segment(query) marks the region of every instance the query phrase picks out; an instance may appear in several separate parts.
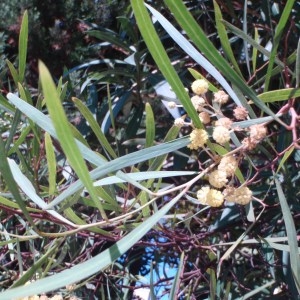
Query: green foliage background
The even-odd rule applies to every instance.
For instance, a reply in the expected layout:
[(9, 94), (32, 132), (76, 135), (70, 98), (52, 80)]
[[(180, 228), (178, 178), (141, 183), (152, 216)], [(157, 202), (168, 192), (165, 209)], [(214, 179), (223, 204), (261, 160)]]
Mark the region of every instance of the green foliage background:
[[(264, 1), (247, 5), (240, 1), (151, 1), (150, 6), (139, 0), (126, 1), (83, 1), (79, 2), (21, 1), (0, 4), (0, 12), (7, 21), (1, 23), (1, 125), (0, 154), (1, 191), (0, 195), (1, 239), (0, 299), (12, 299), (45, 293), (50, 296), (59, 293), (65, 298), (132, 299), (134, 290), (145, 284), (153, 300), (164, 296), (172, 299), (295, 299), (300, 291), (299, 232), (299, 93), (299, 5), (297, 1)], [(232, 101), (221, 109), (229, 118), (235, 105), (241, 105), (249, 110), (249, 119), (233, 124), (242, 129), (261, 122), (267, 124), (269, 136), (252, 151), (237, 154), (243, 156), (235, 182), (248, 184), (255, 198), (247, 207), (227, 204), (217, 209), (200, 205), (196, 198), (196, 191), (207, 183), (206, 172), (216, 163), (215, 157), (239, 148), (242, 134), (237, 133), (231, 144), (223, 147), (212, 142), (207, 143), (206, 151), (192, 152), (187, 149), (190, 130), (173, 127), (173, 119), (186, 112), (196, 128), (204, 128), (190, 100), (191, 93), (186, 90), (194, 79), (203, 76), (210, 82), (210, 90), (225, 89)], [(183, 105), (171, 115), (162, 99)], [(206, 126), (210, 134), (214, 126)]]

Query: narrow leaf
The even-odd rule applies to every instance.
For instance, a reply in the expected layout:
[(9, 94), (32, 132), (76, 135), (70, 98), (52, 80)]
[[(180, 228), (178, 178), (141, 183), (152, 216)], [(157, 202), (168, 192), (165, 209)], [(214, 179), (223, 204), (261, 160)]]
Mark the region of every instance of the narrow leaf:
[(107, 219), (106, 214), (98, 198), (88, 171), (87, 167), (73, 136), (69, 122), (66, 116), (54, 83), (48, 70), (45, 65), (41, 62), (39, 62), (39, 69), (43, 91), (47, 106), (60, 143), (69, 162), (72, 167), (87, 189), (89, 193), (96, 206), (99, 210), (103, 218)]
[(22, 82), (23, 82), (25, 73), (26, 65), (27, 50), (28, 34), (28, 13), (29, 12), (25, 11), (22, 21), (19, 38), (19, 81)]
[(146, 142), (145, 147), (149, 147), (153, 145), (154, 144), (155, 136), (155, 122), (153, 112), (150, 104), (148, 103), (147, 102), (145, 107), (146, 111)]
[(53, 195), (55, 193), (56, 187), (56, 161), (54, 149), (50, 135), (46, 131), (45, 136), (45, 144), (46, 156), (48, 168), (48, 174), (49, 192), (48, 190), (49, 195)]
[(290, 248), (290, 262), (295, 284), (299, 293), (300, 293), (300, 263), (298, 251), (298, 245), (297, 234), (294, 221), (288, 204), (284, 194), (280, 183), (275, 174), (274, 176), (276, 187), (281, 208), (286, 229), (288, 240), (288, 244)]

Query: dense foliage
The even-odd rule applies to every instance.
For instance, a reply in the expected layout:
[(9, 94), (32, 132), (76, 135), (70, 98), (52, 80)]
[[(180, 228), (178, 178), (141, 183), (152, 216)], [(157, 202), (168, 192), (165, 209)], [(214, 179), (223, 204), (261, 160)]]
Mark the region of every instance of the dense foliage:
[(297, 299), (300, 289), (299, 234), (300, 164), (299, 130), (300, 88), (299, 2), (295, 1), (198, 1), (148, 1), (149, 5), (137, 0), (127, 1), (43, 1), (27, 0), (0, 4), (1, 28), (1, 72), (0, 207), (1, 299), (29, 299), (24, 297), (35, 295), (36, 299), (60, 296), (67, 299), (134, 299), (141, 289), (153, 299)]

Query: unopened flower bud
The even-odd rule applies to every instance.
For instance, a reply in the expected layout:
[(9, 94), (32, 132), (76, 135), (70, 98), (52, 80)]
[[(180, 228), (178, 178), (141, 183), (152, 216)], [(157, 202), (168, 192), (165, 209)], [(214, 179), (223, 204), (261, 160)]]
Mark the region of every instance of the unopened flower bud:
[(202, 111), (204, 112), (199, 113), (199, 117), (201, 121), (203, 124), (207, 124), (210, 123), (211, 119), (209, 113)]

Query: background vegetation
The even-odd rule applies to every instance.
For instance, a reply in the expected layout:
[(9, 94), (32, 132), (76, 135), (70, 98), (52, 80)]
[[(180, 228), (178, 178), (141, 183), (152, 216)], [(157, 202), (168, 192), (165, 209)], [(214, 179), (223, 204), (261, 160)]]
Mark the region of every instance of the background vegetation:
[[(134, 299), (137, 291), (144, 287), (152, 299), (297, 299), (300, 290), (299, 233), (299, 160), (299, 73), (300, 67), (299, 32), (299, 3), (295, 1), (265, 1), (248, 3), (243, 1), (148, 1), (148, 6), (141, 1), (12, 1), (0, 4), (1, 35), (0, 54), (1, 105), (0, 176), (1, 259), (0, 278), (0, 299), (28, 299), (23, 297), (46, 294), (49, 298), (59, 294), (65, 299)], [(239, 160), (239, 168), (229, 183), (235, 186), (246, 185), (252, 190), (253, 201), (244, 206), (225, 201), (221, 208), (200, 204), (197, 198), (197, 191), (208, 184), (207, 175), (223, 156), (232, 151)], [(191, 82), (203, 77), (210, 83), (206, 98), (208, 111), (212, 119), (207, 125), (203, 125), (190, 99), (192, 95)], [(235, 129), (229, 144), (220, 145), (211, 138), (219, 116), (231, 118)], [(252, 150), (241, 148), (241, 141), (248, 136), (247, 127), (263, 123), (267, 128), (267, 136)], [(194, 127), (207, 129), (210, 141), (200, 150), (189, 150), (189, 134)], [(221, 88), (230, 95), (230, 101), (219, 107), (213, 100), (213, 93)], [(245, 121), (234, 119), (233, 111), (236, 106), (245, 106), (250, 114)], [(186, 123), (194, 123), (180, 128), (174, 125), (174, 119), (182, 117)], [(169, 102), (179, 105), (171, 111)]]

